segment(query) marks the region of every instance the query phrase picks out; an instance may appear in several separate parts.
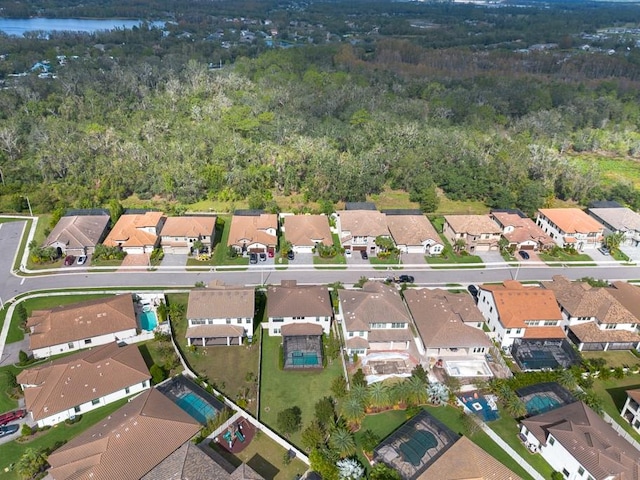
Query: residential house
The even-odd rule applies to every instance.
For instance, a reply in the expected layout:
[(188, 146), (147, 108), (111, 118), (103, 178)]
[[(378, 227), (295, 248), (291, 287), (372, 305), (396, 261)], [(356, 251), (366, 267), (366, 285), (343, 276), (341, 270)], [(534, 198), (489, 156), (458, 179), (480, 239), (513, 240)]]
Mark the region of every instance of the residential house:
[(405, 253), (414, 253), (432, 255), (438, 255), (442, 252), (444, 245), (442, 240), (429, 220), (422, 214), (409, 213), (405, 214), (401, 211), (385, 211), (389, 231), (393, 240), (400, 252)]
[(61, 217), (45, 241), (42, 247), (51, 247), (56, 249), (60, 255), (89, 255), (93, 253), (96, 245), (102, 242), (105, 237), (110, 220), (110, 216), (106, 213), (91, 215), (70, 215)]
[(165, 253), (182, 254), (191, 254), (194, 249), (196, 242), (200, 242), (203, 249), (207, 252), (212, 252), (215, 235), (216, 216), (182, 216), (180, 217), (168, 217), (166, 220), (161, 232), (161, 245)]
[[(628, 350), (640, 347), (640, 336), (637, 332), (637, 327), (640, 322), (639, 313), (639, 308), (636, 302), (640, 302), (639, 288), (622, 282), (616, 282), (616, 286), (610, 288), (592, 287), (587, 282), (573, 282), (561, 275), (555, 275), (552, 281), (542, 282), (543, 287), (554, 292), (561, 310), (563, 318), (563, 325), (570, 340), (576, 344), (579, 350)], [(627, 308), (625, 304), (634, 310), (635, 314)]]
[(336, 220), (336, 226), (339, 233), (341, 243), (344, 249), (348, 251), (364, 251), (368, 253), (375, 253), (377, 249), (376, 238), (380, 236), (386, 238), (390, 238), (390, 234), (388, 228), (385, 214), (375, 210), (345, 210), (336, 212), (335, 216)]
[(160, 239), (160, 233), (163, 227), (166, 218), (162, 212), (147, 212), (140, 214), (125, 214), (120, 217), (105, 240), (104, 245), (112, 247), (119, 247), (129, 254), (139, 254), (150, 253), (159, 245)]
[(27, 321), (27, 327), (30, 331), (29, 338), (29, 347), (35, 358), (45, 358), (49, 356), (76, 350), (105, 344), (130, 338), (136, 335), (137, 324), (132, 297), (128, 293), (54, 308), (47, 310), (33, 310)]
[(380, 282), (366, 282), (361, 289), (339, 290), (339, 315), (342, 320), (342, 328), (348, 354), (365, 355), (371, 351), (408, 350), (413, 337), (409, 328), (411, 318), (399, 293), (394, 285), (386, 285)]
[(626, 390), (627, 397), (624, 405), (621, 411), (621, 415), (636, 431), (640, 433), (640, 389)]
[(554, 470), (561, 472), (567, 480), (605, 480), (638, 478), (640, 467), (640, 456), (635, 448), (621, 436), (595, 412), (583, 402), (579, 401), (523, 420), (520, 432), (522, 437), (531, 450), (538, 451)]
[(489, 350), (492, 344), (489, 338), (481, 328), (476, 328), (477, 324), (482, 324), (484, 320), (473, 299), (466, 293), (453, 293), (440, 289), (407, 289), (404, 293), (404, 297), (421, 339), (425, 356), (434, 363), (443, 357), (479, 355), (483, 357)]
[(141, 354), (136, 345), (119, 346), (115, 342), (84, 351), (24, 370), (18, 374), (17, 381), (24, 392), (25, 407), (40, 427), (51, 426), (150, 388), (150, 373)]
[(294, 324), (311, 324), (320, 326), (324, 334), (329, 335), (333, 313), (333, 307), (327, 286), (315, 285), (301, 286), (294, 280), (283, 280), (280, 285), (269, 286), (267, 292), (267, 303), (266, 307), (268, 322), (262, 326), (267, 329), (270, 336), (280, 336), (283, 326)]
[(604, 237), (604, 226), (578, 208), (553, 208), (551, 209), (539, 209), (537, 215), (536, 221), (537, 225), (541, 227), (544, 232), (550, 235), (557, 245), (563, 248), (566, 246), (573, 246), (576, 250), (580, 251), (597, 248), (601, 245)]
[(496, 339), (504, 349), (510, 348), (516, 338), (522, 338), (531, 340), (554, 339), (565, 339), (565, 334), (561, 326), (563, 318), (553, 291), (537, 287), (526, 287), (517, 281), (509, 280), (497, 285), (483, 285), (479, 288), (477, 305), (492, 332), (495, 332)]
[(237, 213), (232, 217), (227, 245), (231, 247), (239, 254), (244, 255), (250, 253), (270, 253), (275, 254), (278, 239), (277, 235), (278, 229), (278, 224), (277, 215), (260, 213), (243, 215)]
[(502, 237), (508, 242), (508, 246), (516, 250), (542, 250), (552, 248), (555, 244), (552, 238), (541, 229), (534, 221), (518, 210), (509, 210), (505, 211), (492, 211), (490, 217), (499, 225), (502, 230)]
[(619, 233), (624, 236), (621, 245), (635, 247), (640, 246), (640, 214), (626, 207), (619, 208), (589, 208), (586, 212), (594, 218), (594, 219), (605, 227), (607, 233), (611, 234), (615, 233)]
[(192, 290), (189, 295), (188, 305), (186, 314), (188, 325), (186, 336), (189, 346), (241, 345), (244, 337), (251, 340), (253, 336), (253, 320), (255, 312), (255, 292), (254, 288), (218, 285), (214, 285), (207, 288)]
[(285, 238), (292, 246), (294, 253), (312, 253), (317, 244), (328, 246), (334, 245), (327, 215), (289, 215), (284, 218), (284, 224), (282, 228)]
[(443, 228), (443, 233), (454, 249), (464, 250), (470, 253), (498, 250), (502, 231), (498, 224), (488, 215), (444, 215), (445, 222)]
[[(47, 460), (50, 465), (49, 476), (55, 480), (88, 479), (115, 479), (122, 480), (186, 478), (197, 480), (213, 477), (184, 475), (184, 463), (177, 462), (171, 472), (164, 471), (165, 475), (147, 476), (153, 470), (175, 454), (174, 461), (179, 460), (181, 455), (193, 452), (192, 447), (188, 446), (186, 452), (182, 449), (201, 430), (201, 425), (187, 413), (156, 389), (150, 389), (137, 397), (104, 419), (72, 439), (49, 455)], [(201, 455), (195, 455), (194, 469), (205, 461)]]

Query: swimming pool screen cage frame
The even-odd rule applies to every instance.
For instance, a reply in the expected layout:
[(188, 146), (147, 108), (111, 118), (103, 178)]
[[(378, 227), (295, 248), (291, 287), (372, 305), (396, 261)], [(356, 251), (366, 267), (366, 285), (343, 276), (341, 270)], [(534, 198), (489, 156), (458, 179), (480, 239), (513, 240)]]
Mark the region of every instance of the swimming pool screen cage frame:
[(544, 382), (531, 385), (517, 389), (515, 392), (518, 397), (524, 401), (532, 395), (549, 397), (555, 400), (558, 399), (561, 401), (561, 405), (558, 405), (558, 408), (573, 403), (577, 400), (572, 394), (558, 383), (556, 382)]
[[(319, 369), (323, 368), (323, 356), (322, 335), (305, 335), (283, 336), (284, 369)], [(297, 352), (303, 352), (302, 358), (307, 354), (312, 353), (316, 355), (319, 363), (309, 365), (302, 363), (293, 362)]]
[[(566, 369), (580, 362), (580, 357), (575, 351), (572, 345), (565, 339), (534, 339), (516, 338), (511, 348), (511, 354), (521, 370), (525, 371), (538, 370), (553, 370), (557, 368)], [(535, 352), (542, 352), (546, 354), (544, 357), (536, 357)]]

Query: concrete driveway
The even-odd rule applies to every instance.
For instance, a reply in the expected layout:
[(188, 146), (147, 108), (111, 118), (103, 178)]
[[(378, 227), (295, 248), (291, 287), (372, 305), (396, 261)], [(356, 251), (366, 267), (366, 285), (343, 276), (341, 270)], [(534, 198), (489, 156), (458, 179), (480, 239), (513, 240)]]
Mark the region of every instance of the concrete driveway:
[(623, 253), (627, 255), (632, 261), (636, 262), (640, 262), (640, 247), (625, 246), (621, 246), (620, 249)]
[(499, 251), (489, 251), (487, 252), (475, 252), (474, 254), (481, 258), (484, 263), (506, 263)]
[(161, 266), (186, 266), (188, 255), (184, 254), (179, 254), (165, 253), (164, 257), (161, 263)]

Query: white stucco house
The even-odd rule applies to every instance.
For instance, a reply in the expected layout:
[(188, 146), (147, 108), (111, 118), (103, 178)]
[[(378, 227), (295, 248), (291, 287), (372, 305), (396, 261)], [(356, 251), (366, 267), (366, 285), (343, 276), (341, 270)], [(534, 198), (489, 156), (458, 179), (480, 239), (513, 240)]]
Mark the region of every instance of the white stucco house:
[(539, 209), (537, 213), (536, 224), (555, 241), (557, 245), (563, 248), (566, 246), (573, 246), (576, 250), (581, 251), (588, 249), (594, 249), (600, 247), (604, 238), (604, 226), (580, 209), (576, 208), (553, 208), (549, 209)]

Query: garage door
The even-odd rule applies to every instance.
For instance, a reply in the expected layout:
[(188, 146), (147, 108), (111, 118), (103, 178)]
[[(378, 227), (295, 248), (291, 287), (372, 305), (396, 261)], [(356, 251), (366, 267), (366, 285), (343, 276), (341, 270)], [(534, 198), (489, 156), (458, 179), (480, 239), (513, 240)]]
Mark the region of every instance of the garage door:
[(530, 251), (534, 250), (534, 246), (532, 245), (522, 245), (520, 248), (520, 250), (530, 250)]

